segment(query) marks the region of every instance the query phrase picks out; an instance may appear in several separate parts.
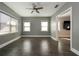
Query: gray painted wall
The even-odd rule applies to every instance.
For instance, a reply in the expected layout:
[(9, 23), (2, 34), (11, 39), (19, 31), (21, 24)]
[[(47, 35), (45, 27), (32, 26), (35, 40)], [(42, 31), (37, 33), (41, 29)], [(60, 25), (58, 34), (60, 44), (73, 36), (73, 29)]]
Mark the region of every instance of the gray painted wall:
[[(22, 35), (50, 35), (50, 18), (46, 17), (26, 17), (22, 18), (22, 20), (23, 22), (28, 21), (32, 22), (31, 23), (31, 31), (29, 32), (23, 32), (23, 28), (22, 30)], [(44, 20), (49, 22), (48, 27), (48, 32), (41, 32), (41, 20)], [(21, 26), (23, 27), (23, 25)]]
[(8, 41), (12, 40), (12, 39), (17, 37), (21, 35), (21, 26), (20, 28), (21, 24), (21, 19), (19, 15), (18, 15), (12, 10), (4, 4), (1, 2), (0, 3), (0, 11), (1, 11), (17, 19), (18, 19), (19, 23), (18, 26), (19, 30), (18, 31), (20, 32), (7, 34), (3, 35), (0, 35), (0, 45)]
[(50, 28), (51, 27), (50, 31), (51, 29), (51, 36), (54, 38), (56, 38), (56, 20), (52, 15), (51, 20), (50, 26), (51, 24)]
[[(64, 6), (59, 9), (54, 15), (52, 15), (51, 19), (51, 32), (53, 37), (56, 37), (55, 31), (56, 32), (55, 30), (52, 30), (54, 27), (56, 30), (55, 23), (54, 25), (53, 22), (56, 22), (56, 16), (63, 11), (69, 8), (70, 7), (72, 7), (72, 16), (73, 26), (72, 24), (73, 28), (72, 33), (73, 31), (72, 36), (72, 47), (77, 50), (79, 51), (79, 26), (78, 28), (79, 22), (79, 2), (67, 2)], [(20, 35), (20, 31), (22, 30), (19, 30), (19, 33), (16, 33), (4, 35), (0, 36), (0, 44), (2, 44)], [(21, 18), (18, 16), (20, 15), (18, 15), (12, 10), (2, 3), (0, 3), (0, 9), (6, 12), (10, 15), (19, 19)], [(38, 33), (33, 32), (35, 33), (33, 34), (38, 34), (39, 32), (40, 36), (42, 34), (48, 34), (46, 35), (50, 34), (50, 29), (49, 32), (45, 33), (42, 33), (38, 31)], [(40, 19), (43, 20), (43, 18), (38, 18), (38, 19), (38, 21), (36, 20), (37, 18), (34, 18), (35, 19), (34, 20), (38, 22), (39, 21)], [(24, 18), (22, 19), (24, 20), (28, 20), (29, 18)], [(20, 20), (19, 27), (19, 29), (21, 29), (20, 27), (21, 23), (20, 25), (21, 21), (22, 20)], [(28, 33), (22, 32), (22, 34), (26, 34)], [(49, 19), (50, 18), (46, 18), (44, 19)], [(33, 27), (36, 29), (39, 29), (37, 28)], [(33, 19), (33, 18), (31, 18), (29, 19)], [(52, 23), (53, 25), (52, 27)], [(36, 24), (35, 26), (37, 26)], [(30, 34), (30, 33), (29, 32), (29, 34)]]
[[(69, 7), (72, 7), (72, 48), (76, 49), (77, 50), (79, 51), (79, 28), (78, 25), (79, 25), (79, 2), (67, 2), (65, 5), (59, 9), (54, 15), (52, 15), (52, 18), (51, 21), (53, 21), (54, 20), (55, 21), (56, 20), (56, 16), (65, 10), (68, 9)], [(57, 35), (54, 33), (55, 31), (53, 31), (51, 30), (51, 32), (53, 34), (53, 37)], [(51, 26), (51, 28), (54, 28)], [(51, 23), (52, 24), (52, 23)], [(53, 33), (52, 32), (53, 32)]]

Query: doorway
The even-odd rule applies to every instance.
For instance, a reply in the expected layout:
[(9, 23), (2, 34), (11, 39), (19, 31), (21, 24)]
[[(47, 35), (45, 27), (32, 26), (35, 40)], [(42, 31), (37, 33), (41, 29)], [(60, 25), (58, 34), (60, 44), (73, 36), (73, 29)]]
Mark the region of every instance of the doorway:
[(69, 52), (72, 46), (72, 8), (68, 8), (68, 9), (64, 11), (58, 15), (57, 15), (56, 19), (57, 17), (57, 32), (56, 30), (57, 37), (56, 37), (58, 41), (58, 49), (60, 54), (63, 55), (61, 54)]

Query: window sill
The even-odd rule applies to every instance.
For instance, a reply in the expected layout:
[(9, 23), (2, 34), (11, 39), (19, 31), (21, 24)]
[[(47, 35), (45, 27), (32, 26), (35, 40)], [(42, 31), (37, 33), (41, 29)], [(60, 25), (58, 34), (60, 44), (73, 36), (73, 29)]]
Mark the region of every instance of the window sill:
[(19, 33), (17, 32), (10, 32), (13, 33)]
[(11, 34), (8, 32), (6, 33), (0, 33), (0, 36), (3, 35)]
[(47, 31), (40, 31), (43, 32), (49, 32)]
[(22, 31), (25, 32), (32, 32), (30, 31)]
[(17, 32), (9, 32), (11, 33), (8, 32), (6, 33), (0, 33), (0, 36), (11, 34), (15, 33), (19, 33)]

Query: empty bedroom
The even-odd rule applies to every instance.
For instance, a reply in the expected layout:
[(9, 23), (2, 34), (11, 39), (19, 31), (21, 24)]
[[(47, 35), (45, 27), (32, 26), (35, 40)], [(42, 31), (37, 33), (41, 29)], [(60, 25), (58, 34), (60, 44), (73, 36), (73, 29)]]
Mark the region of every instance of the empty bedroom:
[(79, 36), (79, 26), (78, 28), (79, 20), (79, 2), (0, 2), (0, 56), (78, 56), (79, 54)]

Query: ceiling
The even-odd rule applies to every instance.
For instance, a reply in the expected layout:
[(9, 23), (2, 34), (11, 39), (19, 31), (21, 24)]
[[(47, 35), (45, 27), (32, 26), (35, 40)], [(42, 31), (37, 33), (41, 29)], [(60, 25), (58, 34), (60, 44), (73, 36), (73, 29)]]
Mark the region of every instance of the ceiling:
[(58, 15), (58, 17), (62, 18), (63, 17), (70, 17), (71, 13), (71, 9), (67, 10), (65, 10), (65, 11)]
[[(38, 2), (40, 5), (41, 6), (44, 8), (39, 10), (40, 12), (41, 13), (37, 13), (35, 12), (31, 14), (31, 11), (33, 10), (27, 9), (25, 8), (32, 8), (33, 7), (32, 4), (36, 2), (4, 2), (5, 6), (6, 5), (13, 10), (19, 15), (22, 17), (49, 17), (53, 15), (56, 11), (60, 9), (60, 7), (61, 7), (66, 3), (64, 2)], [(58, 8), (54, 8), (57, 3), (59, 5)]]

